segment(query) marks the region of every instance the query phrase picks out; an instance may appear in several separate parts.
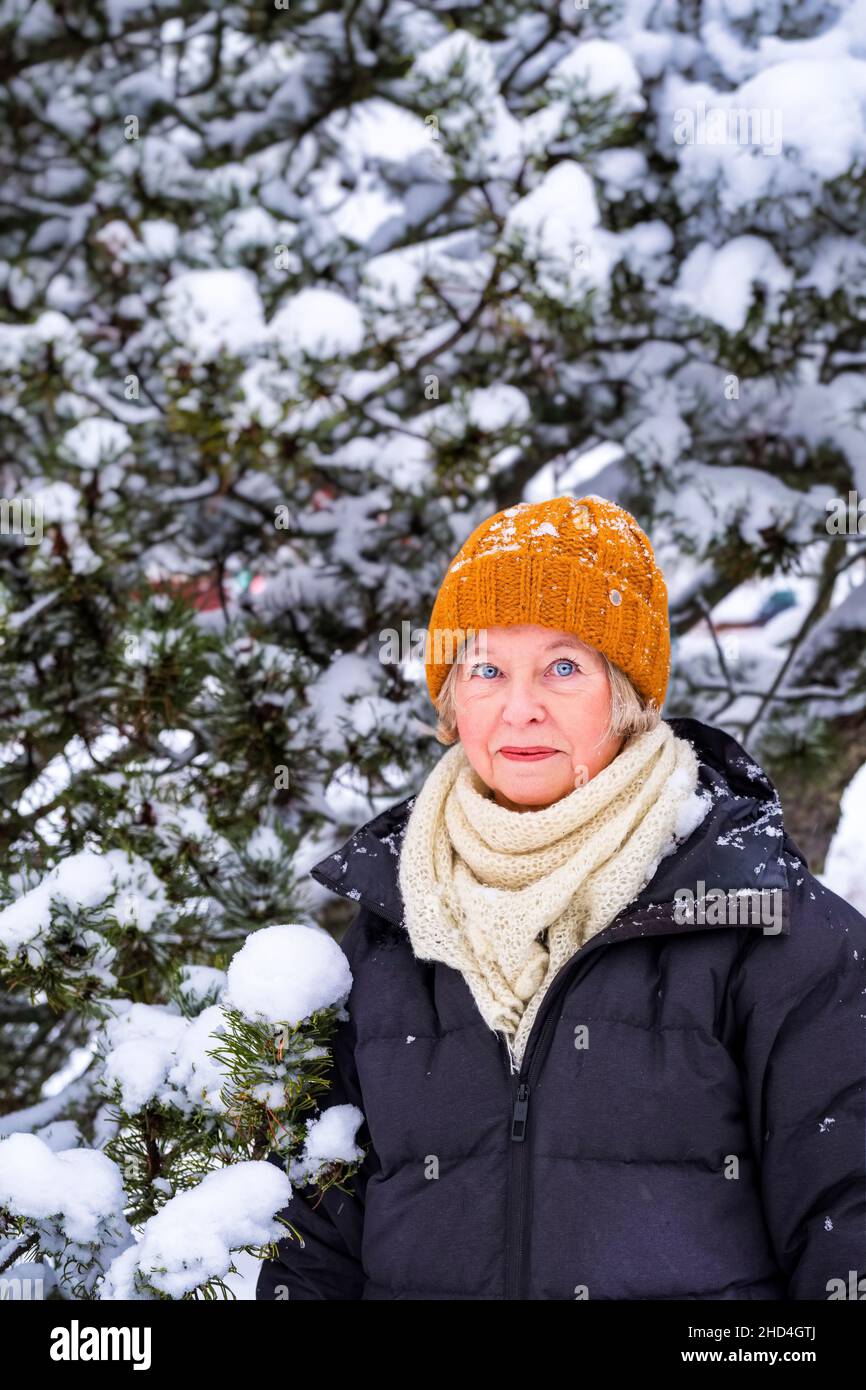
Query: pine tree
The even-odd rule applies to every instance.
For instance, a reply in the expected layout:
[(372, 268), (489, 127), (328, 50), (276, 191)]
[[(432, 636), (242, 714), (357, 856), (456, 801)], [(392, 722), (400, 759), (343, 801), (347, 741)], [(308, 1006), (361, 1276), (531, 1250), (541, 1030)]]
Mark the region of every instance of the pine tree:
[[(70, 1221), (7, 1208), (0, 1267), (37, 1255), (65, 1297), (96, 1297), (136, 1231), (206, 1182), (261, 1161), (270, 1142), (266, 1107), (248, 1096), (277, 1082), (274, 1027), (217, 1003), (232, 961), (264, 927), (314, 920), (339, 934), (349, 916), (304, 883), (306, 868), (372, 813), (412, 793), (437, 756), (417, 647), (448, 560), (480, 519), (525, 497), (596, 491), (630, 508), (650, 535), (669, 581), (677, 660), (667, 709), (728, 727), (778, 780), (791, 831), (819, 869), (845, 783), (864, 760), (864, 528), (832, 529), (833, 504), (862, 483), (862, 73), (852, 4), (739, 5), (708, 25), (700, 8), (611, 3), (440, 9), (364, 0), (347, 11), (314, 3), (120, 6), (72, 0), (59, 11), (10, 7), (1, 21), (3, 207), (0, 225), (0, 639), (0, 703), (8, 733), (0, 768), (3, 862), (0, 932), (0, 1161), (27, 1138), (121, 1176), (90, 1238), (65, 1244)], [(222, 1078), (237, 1096), (228, 1121), (214, 1091), (183, 1106), (105, 1090), (115, 1028), (136, 1019), (181, 1041), (184, 1023), (213, 1020)], [(806, 598), (787, 648), (694, 636), (714, 608), (754, 578), (798, 584)], [(334, 1002), (301, 1025), (312, 1052), (300, 1093), (286, 1098), (286, 1158), (299, 1153), (335, 1018)], [(227, 1288), (203, 1268), (198, 1286), (138, 1285), (141, 1296), (210, 1296)], [(736, 139), (713, 138), (713, 113), (757, 113)]]

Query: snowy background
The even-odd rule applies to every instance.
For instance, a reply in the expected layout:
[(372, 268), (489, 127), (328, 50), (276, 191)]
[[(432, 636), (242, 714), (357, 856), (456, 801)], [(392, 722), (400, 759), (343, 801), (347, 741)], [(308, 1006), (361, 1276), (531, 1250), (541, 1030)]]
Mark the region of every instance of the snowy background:
[[(259, 1255), (289, 1194), (289, 1176), (261, 1160), (276, 1146), (299, 1182), (352, 1172), (358, 1115), (343, 1112), (315, 1131), (301, 1100), (317, 1090), (348, 983), (328, 949), (349, 919), (305, 873), (366, 818), (414, 791), (438, 755), (418, 647), (448, 561), (478, 521), (512, 502), (593, 491), (630, 508), (651, 537), (668, 583), (675, 658), (666, 710), (719, 724), (743, 742), (778, 785), (789, 830), (821, 879), (866, 912), (860, 828), (866, 806), (866, 344), (866, 0), (623, 0), (479, 6), (368, 0), (347, 8), (148, 0), (0, 0), (3, 196), (0, 217), (0, 705), (3, 709), (0, 954), (0, 1273), (35, 1261), (64, 1298), (250, 1296)], [(291, 1019), (274, 1013), (272, 979), (305, 983)]]

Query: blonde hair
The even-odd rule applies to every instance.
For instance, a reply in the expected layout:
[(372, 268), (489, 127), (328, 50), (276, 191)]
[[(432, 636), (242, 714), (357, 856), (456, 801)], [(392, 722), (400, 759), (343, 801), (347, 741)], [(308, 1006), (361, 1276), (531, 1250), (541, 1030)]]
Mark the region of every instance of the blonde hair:
[[(607, 738), (625, 738), (654, 729), (660, 723), (661, 715), (654, 699), (642, 697), (624, 671), (595, 648), (591, 648), (600, 657), (607, 676), (611, 699), (608, 723), (598, 742), (602, 742)], [(455, 686), (461, 669), (463, 653), (468, 638), (464, 638), (460, 643), (458, 652), (436, 700), (437, 724), (434, 733), (438, 742), (448, 745), (456, 743), (459, 739), (457, 727)]]

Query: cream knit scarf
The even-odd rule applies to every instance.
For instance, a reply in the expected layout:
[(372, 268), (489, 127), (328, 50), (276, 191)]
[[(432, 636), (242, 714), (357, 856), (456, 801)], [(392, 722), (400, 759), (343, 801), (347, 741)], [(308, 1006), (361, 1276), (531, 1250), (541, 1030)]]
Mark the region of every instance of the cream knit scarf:
[(636, 896), (655, 873), (659, 863), (705, 816), (709, 803), (695, 796), (699, 767), (693, 748), (662, 720), (654, 730), (628, 738), (618, 755), (592, 779), (545, 809), (520, 812), (500, 807), (469, 762), (459, 741), (448, 749), (425, 780), (409, 816), (400, 853), (399, 876), (407, 929), (416, 958), (446, 962), (463, 973), (485, 1021), (506, 1035), (513, 1071), (519, 1066), (532, 1023), (547, 988), (565, 961)]

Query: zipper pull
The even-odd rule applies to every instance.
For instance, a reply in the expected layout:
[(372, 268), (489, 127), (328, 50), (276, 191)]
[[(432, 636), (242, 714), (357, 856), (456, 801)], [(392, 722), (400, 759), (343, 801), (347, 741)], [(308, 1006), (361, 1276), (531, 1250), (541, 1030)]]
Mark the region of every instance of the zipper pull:
[(515, 1141), (523, 1141), (525, 1137), (526, 1117), (528, 1109), (529, 1085), (522, 1082), (518, 1088), (517, 1099), (514, 1106), (511, 1133), (511, 1139)]

